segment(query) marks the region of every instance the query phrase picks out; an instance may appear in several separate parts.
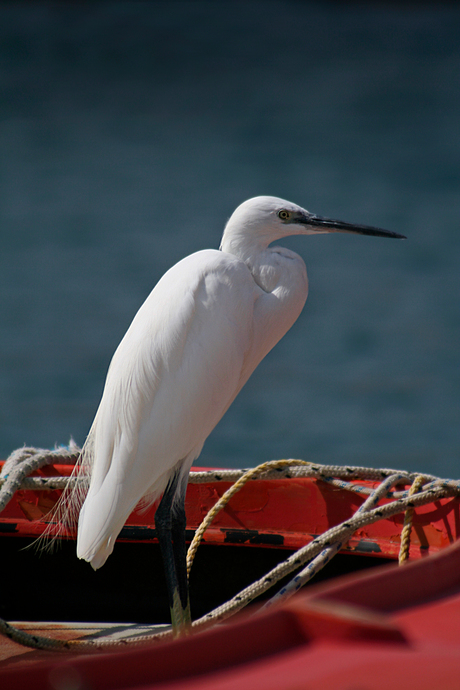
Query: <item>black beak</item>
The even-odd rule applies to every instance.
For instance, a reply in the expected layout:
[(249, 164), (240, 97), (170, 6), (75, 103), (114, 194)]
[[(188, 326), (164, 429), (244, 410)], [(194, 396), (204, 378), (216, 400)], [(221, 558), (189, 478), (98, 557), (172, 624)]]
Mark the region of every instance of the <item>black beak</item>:
[(305, 225), (309, 225), (313, 229), (317, 229), (321, 232), (329, 232), (352, 233), (357, 234), (400, 239), (408, 239), (403, 235), (371, 226), (353, 224), (341, 221), (326, 218), (312, 214), (310, 214), (297, 221)]

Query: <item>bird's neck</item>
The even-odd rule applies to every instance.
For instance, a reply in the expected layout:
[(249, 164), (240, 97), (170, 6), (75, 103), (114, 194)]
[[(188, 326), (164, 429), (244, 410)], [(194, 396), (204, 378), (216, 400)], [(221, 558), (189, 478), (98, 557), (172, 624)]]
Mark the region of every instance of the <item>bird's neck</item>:
[(249, 269), (256, 283), (266, 292), (271, 291), (273, 279), (267, 282), (262, 267), (266, 262), (266, 256), (269, 252), (268, 245), (273, 238), (252, 234), (248, 236), (248, 233), (233, 231), (229, 233), (227, 228), (223, 236), (220, 248), (223, 252), (228, 253), (236, 257), (245, 263)]
[(256, 284), (265, 292), (269, 293), (283, 286), (288, 286), (291, 290), (294, 286), (296, 276), (293, 273), (294, 265), (298, 267), (299, 283), (299, 289), (301, 293), (305, 292), (305, 300), (307, 292), (307, 284), (305, 264), (298, 255), (283, 247), (275, 246), (267, 246), (276, 239), (272, 235), (252, 234), (248, 237), (247, 233), (232, 232), (228, 233), (226, 228), (220, 247), (221, 251), (231, 254), (244, 262), (250, 271)]
[(251, 232), (245, 227), (240, 229), (232, 227), (228, 224), (223, 235), (220, 247), (221, 251), (231, 254), (235, 256), (246, 263), (253, 263), (255, 259), (267, 249), (269, 244), (276, 239), (272, 234), (261, 231), (257, 232)]

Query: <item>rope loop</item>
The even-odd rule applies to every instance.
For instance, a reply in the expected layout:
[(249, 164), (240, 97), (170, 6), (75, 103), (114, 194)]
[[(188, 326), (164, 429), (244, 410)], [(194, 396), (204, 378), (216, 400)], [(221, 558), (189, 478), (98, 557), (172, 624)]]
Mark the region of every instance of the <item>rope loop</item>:
[(196, 552), (206, 530), (219, 512), (223, 509), (234, 495), (243, 488), (246, 483), (271, 470), (283, 469), (294, 466), (307, 466), (311, 464), (306, 461), (298, 460), (281, 460), (266, 462), (256, 467), (246, 471), (222, 496), (209, 511), (196, 531), (187, 553), (187, 575), (190, 576), (190, 572)]

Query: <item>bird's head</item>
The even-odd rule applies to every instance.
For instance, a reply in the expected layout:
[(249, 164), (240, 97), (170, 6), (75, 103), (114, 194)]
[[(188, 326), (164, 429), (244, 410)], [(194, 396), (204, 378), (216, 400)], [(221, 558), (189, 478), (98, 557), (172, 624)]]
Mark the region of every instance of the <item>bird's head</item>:
[(402, 235), (370, 226), (354, 224), (322, 217), (311, 213), (305, 209), (295, 204), (276, 197), (264, 196), (258, 196), (245, 201), (235, 210), (228, 222), (223, 235), (221, 248), (227, 251), (231, 251), (230, 246), (245, 244), (254, 246), (265, 247), (272, 242), (287, 236), (296, 235), (311, 235), (338, 232), (404, 239), (406, 238)]

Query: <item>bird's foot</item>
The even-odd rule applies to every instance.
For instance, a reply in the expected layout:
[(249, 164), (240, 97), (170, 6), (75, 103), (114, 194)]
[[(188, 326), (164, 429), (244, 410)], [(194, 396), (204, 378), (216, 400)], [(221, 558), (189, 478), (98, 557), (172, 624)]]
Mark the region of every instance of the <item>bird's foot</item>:
[(171, 614), (171, 620), (173, 633), (175, 637), (186, 636), (191, 630), (191, 619), (190, 602), (188, 596), (185, 609), (182, 604), (178, 589), (176, 588), (173, 593), (173, 606), (170, 610)]

